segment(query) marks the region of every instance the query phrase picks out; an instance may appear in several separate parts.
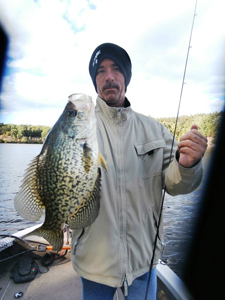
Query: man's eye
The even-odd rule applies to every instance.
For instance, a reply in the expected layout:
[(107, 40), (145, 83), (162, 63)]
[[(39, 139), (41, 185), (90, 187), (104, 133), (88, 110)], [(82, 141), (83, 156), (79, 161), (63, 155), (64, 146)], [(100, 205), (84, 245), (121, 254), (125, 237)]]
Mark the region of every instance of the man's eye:
[(118, 67), (114, 67), (114, 71), (117, 72), (121, 72), (120, 68)]
[(103, 71), (105, 70), (101, 69), (97, 71), (97, 76), (99, 74), (103, 74), (105, 72)]

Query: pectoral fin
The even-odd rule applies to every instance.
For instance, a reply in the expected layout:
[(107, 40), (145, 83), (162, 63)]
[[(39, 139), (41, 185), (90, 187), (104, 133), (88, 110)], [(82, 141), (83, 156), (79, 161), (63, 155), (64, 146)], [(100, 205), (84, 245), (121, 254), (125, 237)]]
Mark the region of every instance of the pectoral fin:
[(84, 143), (83, 148), (83, 152), (82, 161), (85, 172), (88, 173), (93, 164), (92, 149), (89, 147), (88, 147), (87, 143)]
[[(83, 145), (83, 152), (82, 161), (85, 172), (88, 173), (93, 164), (93, 162), (92, 149), (87, 145), (89, 144), (85, 143)], [(108, 171), (108, 168), (105, 160), (102, 154), (99, 151), (98, 158), (98, 165), (103, 168), (107, 171)]]
[(103, 168), (107, 171), (108, 171), (108, 168), (105, 160), (102, 154), (100, 152), (98, 155), (98, 162), (99, 166)]

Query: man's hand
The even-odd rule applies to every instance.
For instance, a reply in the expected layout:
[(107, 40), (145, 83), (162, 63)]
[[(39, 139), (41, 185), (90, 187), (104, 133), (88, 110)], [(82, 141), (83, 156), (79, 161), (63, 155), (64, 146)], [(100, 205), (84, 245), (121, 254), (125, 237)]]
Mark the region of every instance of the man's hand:
[(178, 144), (178, 150), (180, 154), (179, 159), (179, 164), (183, 166), (184, 167), (188, 168), (192, 167), (197, 164), (200, 159), (201, 159), (205, 152), (207, 147), (207, 140), (198, 130), (198, 129), (197, 125), (192, 125), (191, 130), (183, 136), (180, 138), (180, 142)]

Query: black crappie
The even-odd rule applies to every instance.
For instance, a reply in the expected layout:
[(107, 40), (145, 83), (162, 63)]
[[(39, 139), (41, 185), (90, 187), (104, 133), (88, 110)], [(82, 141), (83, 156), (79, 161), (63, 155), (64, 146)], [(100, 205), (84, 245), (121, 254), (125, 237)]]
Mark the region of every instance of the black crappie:
[(40, 153), (31, 163), (26, 172), (24, 180), (19, 192), (14, 199), (15, 208), (20, 215), (31, 221), (35, 221), (41, 218), (45, 207), (45, 221), (43, 225), (31, 233), (43, 237), (53, 246), (53, 250), (60, 251), (63, 244), (63, 234), (62, 229), (66, 221), (71, 229), (83, 228), (92, 224), (98, 215), (100, 204), (100, 193), (101, 177), (100, 166), (107, 168), (105, 161), (99, 152), (96, 133), (96, 123), (94, 107), (91, 97), (81, 94), (74, 94), (69, 96), (69, 100), (62, 114), (59, 118), (48, 135)]

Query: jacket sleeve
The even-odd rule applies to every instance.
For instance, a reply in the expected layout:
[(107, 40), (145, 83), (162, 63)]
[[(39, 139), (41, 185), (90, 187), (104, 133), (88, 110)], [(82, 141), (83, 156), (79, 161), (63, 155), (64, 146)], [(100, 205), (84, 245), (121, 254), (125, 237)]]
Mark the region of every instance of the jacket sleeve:
[(174, 156), (174, 160), (170, 163), (169, 167), (165, 170), (165, 180), (166, 190), (170, 195), (175, 196), (181, 194), (187, 194), (193, 192), (199, 185), (201, 183), (203, 171), (202, 170), (202, 164), (201, 160), (198, 164), (191, 168), (186, 168), (180, 165)]
[(172, 143), (172, 139), (171, 135), (165, 127), (163, 130), (163, 135), (166, 142), (166, 146), (164, 150), (164, 180), (166, 188), (166, 192), (171, 195), (174, 196), (181, 194), (187, 194), (192, 192), (198, 187), (201, 182), (203, 173), (202, 166), (202, 160), (200, 160), (198, 164), (191, 168), (186, 168), (180, 165), (176, 159), (177, 141), (175, 140), (172, 154), (173, 156), (172, 162), (169, 165), (171, 147)]

